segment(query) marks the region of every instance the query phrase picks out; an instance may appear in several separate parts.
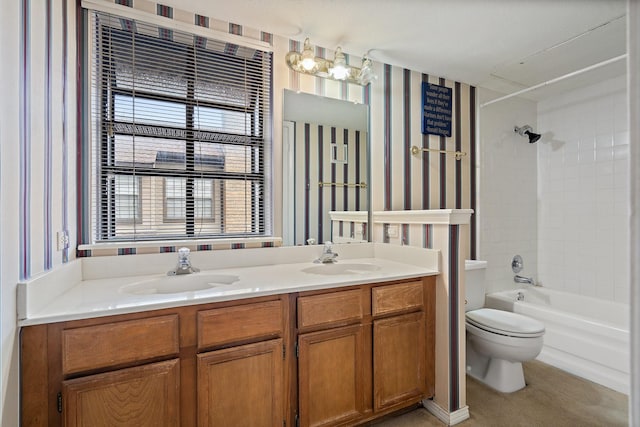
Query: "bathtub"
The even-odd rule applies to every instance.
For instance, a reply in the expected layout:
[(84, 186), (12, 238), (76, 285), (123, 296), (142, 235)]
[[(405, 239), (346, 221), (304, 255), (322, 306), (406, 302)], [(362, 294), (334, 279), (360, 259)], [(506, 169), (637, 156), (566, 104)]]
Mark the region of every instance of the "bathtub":
[[(630, 390), (630, 366), (629, 305), (542, 288), (527, 287), (520, 289), (486, 294), (485, 303), (487, 307), (516, 312), (543, 321), (546, 329), (543, 349), (537, 359), (543, 362), (628, 395)], [(516, 300), (519, 292), (522, 296), (521, 301)]]

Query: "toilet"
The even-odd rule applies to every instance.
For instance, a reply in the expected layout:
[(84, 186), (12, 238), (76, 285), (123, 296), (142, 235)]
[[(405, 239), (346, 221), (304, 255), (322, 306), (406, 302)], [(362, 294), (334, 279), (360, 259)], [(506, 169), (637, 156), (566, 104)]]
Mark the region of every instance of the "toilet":
[(467, 374), (481, 382), (501, 392), (509, 393), (522, 389), (526, 386), (521, 362), (532, 360), (539, 354), (543, 346), (544, 324), (539, 321), (520, 314), (495, 309), (483, 308), (485, 296), (485, 277), (486, 261), (472, 261), (465, 261), (466, 285), (465, 327), (466, 331), (466, 364)]

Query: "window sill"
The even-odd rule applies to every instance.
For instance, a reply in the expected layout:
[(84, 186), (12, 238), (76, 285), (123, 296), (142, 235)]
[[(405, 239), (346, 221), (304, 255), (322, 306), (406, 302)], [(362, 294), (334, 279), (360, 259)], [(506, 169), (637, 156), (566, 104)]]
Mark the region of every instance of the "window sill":
[(172, 240), (134, 241), (125, 241), (107, 242), (88, 244), (82, 244), (78, 246), (78, 250), (84, 251), (89, 250), (104, 250), (124, 248), (150, 248), (173, 247), (177, 248), (182, 247), (197, 248), (201, 246), (223, 247), (238, 244), (243, 244), (247, 247), (260, 247), (264, 243), (273, 243), (273, 246), (282, 246), (282, 237), (253, 237), (251, 238), (237, 238), (182, 240)]

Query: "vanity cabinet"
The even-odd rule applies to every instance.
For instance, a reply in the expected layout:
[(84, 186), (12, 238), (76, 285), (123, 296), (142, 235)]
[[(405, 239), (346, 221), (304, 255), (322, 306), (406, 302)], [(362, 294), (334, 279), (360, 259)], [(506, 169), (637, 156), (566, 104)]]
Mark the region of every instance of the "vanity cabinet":
[[(196, 319), (198, 352), (197, 356), (197, 423), (198, 427), (215, 426), (238, 426), (257, 427), (282, 426), (285, 421), (284, 384), (285, 356), (284, 332), (285, 324), (284, 301), (280, 300), (259, 302), (198, 311)], [(204, 351), (210, 348), (221, 348), (213, 351)]]
[(23, 327), (21, 333), (21, 417), (23, 426), (132, 426), (282, 426), (286, 419), (285, 406), (285, 349), (290, 343), (284, 331), (288, 329), (289, 295), (274, 296), (189, 306)]
[(362, 424), (432, 396), (434, 373), (434, 307), (435, 277), (236, 300), (21, 327), (21, 426), (284, 426), (333, 426)]
[(391, 284), (360, 286), (352, 290), (319, 293), (315, 292), (302, 294), (297, 298), (298, 388), (298, 416), (301, 426), (353, 425), (366, 422), (413, 404), (434, 394), (434, 347), (435, 293), (433, 277)]
[(373, 340), (373, 364), (374, 410), (379, 411), (394, 407), (407, 401), (420, 400), (426, 393), (428, 379), (426, 373), (426, 362), (431, 358), (427, 352), (426, 340), (425, 305), (424, 287), (422, 281), (372, 288)]
[(363, 298), (366, 293), (362, 288), (356, 288), (351, 290), (304, 296), (297, 298), (298, 341), (297, 339), (299, 404), (298, 415), (301, 426), (325, 426), (350, 423), (362, 417), (366, 410), (365, 380), (368, 354), (365, 348), (365, 335)]

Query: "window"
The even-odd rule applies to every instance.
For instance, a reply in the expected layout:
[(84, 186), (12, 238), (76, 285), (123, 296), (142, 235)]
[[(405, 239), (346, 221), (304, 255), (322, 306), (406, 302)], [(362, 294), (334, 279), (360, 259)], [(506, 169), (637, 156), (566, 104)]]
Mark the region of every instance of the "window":
[(119, 175), (114, 177), (115, 183), (115, 187), (116, 221), (134, 221), (141, 216), (141, 212), (139, 200), (139, 179), (132, 176), (125, 176)]
[[(165, 216), (166, 220), (186, 220), (186, 214), (185, 210), (186, 202), (186, 179), (182, 178), (165, 178)], [(213, 220), (213, 180), (194, 179), (195, 218), (206, 220)]]
[(269, 168), (270, 156), (271, 53), (189, 34), (99, 12), (90, 12), (91, 39), (89, 67), (92, 143), (92, 222), (95, 241), (209, 238), (261, 236), (270, 234)]

